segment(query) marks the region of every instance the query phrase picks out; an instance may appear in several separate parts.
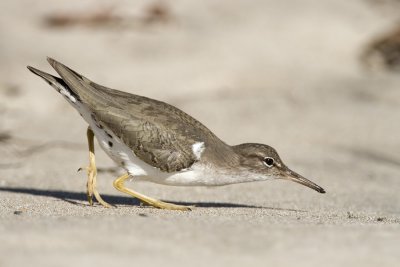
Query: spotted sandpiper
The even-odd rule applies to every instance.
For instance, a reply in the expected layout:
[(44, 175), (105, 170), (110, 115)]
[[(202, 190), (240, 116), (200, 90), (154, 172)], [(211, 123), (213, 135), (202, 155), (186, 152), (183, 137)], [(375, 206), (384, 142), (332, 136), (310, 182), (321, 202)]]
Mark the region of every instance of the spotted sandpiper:
[(283, 163), (275, 149), (267, 145), (254, 143), (247, 143), (234, 146), (230, 146), (221, 140), (203, 124), (179, 109), (166, 103), (152, 99), (108, 88), (95, 83), (71, 69), (49, 57), (48, 61), (61, 78), (49, 74), (29, 66), (28, 69), (42, 78), (61, 94), (79, 113), (88, 124), (87, 136), (89, 147), (89, 165), (86, 169), (88, 173), (87, 192), (89, 203), (93, 205), (93, 197), (105, 207), (111, 207), (101, 197), (96, 188), (96, 179), (97, 175), (94, 150), (94, 135), (103, 149), (119, 166), (126, 170), (126, 174), (119, 177), (113, 182), (114, 187), (118, 190), (137, 198), (141, 201), (157, 208), (176, 210), (189, 210), (189, 207), (164, 202), (151, 198), (125, 187), (124, 182), (128, 179), (143, 180), (166, 185), (183, 186), (214, 186), (274, 179), (285, 179), (293, 181), (313, 189), (320, 193), (326, 193), (323, 188), (291, 170)]

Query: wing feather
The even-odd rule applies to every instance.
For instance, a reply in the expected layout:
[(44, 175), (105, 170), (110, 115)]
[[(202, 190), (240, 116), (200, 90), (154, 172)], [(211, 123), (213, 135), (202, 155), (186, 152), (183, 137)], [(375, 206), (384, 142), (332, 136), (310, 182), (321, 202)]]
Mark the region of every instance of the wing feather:
[[(148, 164), (161, 170), (167, 172), (174, 172), (188, 168), (197, 160), (191, 149), (191, 144), (195, 140), (185, 140), (185, 143), (180, 142), (181, 139), (167, 129), (161, 128), (156, 124), (125, 113), (123, 109), (118, 112), (108, 112), (114, 108), (93, 110), (94, 114), (105, 127), (109, 129), (124, 143), (132, 150), (135, 155)], [(126, 117), (130, 117), (128, 120)]]

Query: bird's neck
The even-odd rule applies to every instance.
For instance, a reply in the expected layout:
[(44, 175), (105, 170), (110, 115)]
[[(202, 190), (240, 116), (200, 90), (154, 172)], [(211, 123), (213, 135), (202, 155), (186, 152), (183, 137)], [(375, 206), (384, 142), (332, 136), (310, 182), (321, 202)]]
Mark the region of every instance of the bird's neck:
[(217, 142), (213, 144), (209, 144), (206, 148), (203, 155), (201, 160), (214, 168), (218, 170), (230, 170), (235, 168), (240, 162), (242, 156), (235, 151), (234, 148), (221, 141), (222, 142)]

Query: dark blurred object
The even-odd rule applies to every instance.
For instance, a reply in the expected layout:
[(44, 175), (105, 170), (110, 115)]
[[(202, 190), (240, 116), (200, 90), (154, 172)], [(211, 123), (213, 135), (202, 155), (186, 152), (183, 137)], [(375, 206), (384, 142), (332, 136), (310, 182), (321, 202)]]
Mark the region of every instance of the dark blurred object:
[(146, 9), (144, 13), (144, 18), (143, 16), (142, 23), (145, 24), (149, 24), (168, 23), (171, 19), (172, 17), (171, 12), (167, 5), (163, 2), (156, 2), (154, 3), (149, 5)]
[(125, 15), (116, 15), (112, 7), (103, 8), (96, 11), (91, 10), (87, 12), (82, 12), (78, 13), (70, 11), (71, 12), (56, 13), (45, 16), (44, 21), (46, 26), (56, 28), (63, 28), (76, 26), (93, 27), (116, 26), (120, 27), (141, 26), (146, 26), (162, 24), (166, 24), (172, 21), (173, 16), (169, 7), (167, 4), (161, 1), (156, 1), (145, 6), (143, 10), (138, 15), (133, 17)]
[(49, 15), (44, 18), (45, 24), (50, 27), (59, 27), (82, 26), (87, 26), (92, 27), (105, 26), (117, 24), (121, 22), (122, 18), (113, 14), (113, 8), (107, 7), (109, 8), (104, 8), (96, 11), (79, 13), (58, 13)]
[(8, 132), (0, 132), (0, 143), (5, 143), (9, 141), (12, 137)]
[(400, 25), (396, 25), (398, 26), (393, 30), (379, 38), (376, 39), (369, 44), (363, 52), (361, 56), (361, 60), (364, 65), (369, 69), (380, 69), (394, 71), (400, 71)]
[(376, 12), (380, 13), (384, 12), (384, 14), (389, 15), (393, 15), (398, 17), (399, 12), (398, 11), (400, 7), (400, 0), (365, 0)]
[(400, 0), (367, 0), (367, 2), (369, 2), (373, 4), (382, 4), (380, 5), (384, 4), (382, 5), (387, 4), (393, 4), (400, 3)]
[(4, 96), (12, 98), (13, 97), (18, 97), (22, 93), (20, 89), (21, 89), (20, 86), (19, 86), (15, 84), (8, 84), (0, 87), (0, 94), (4, 95)]

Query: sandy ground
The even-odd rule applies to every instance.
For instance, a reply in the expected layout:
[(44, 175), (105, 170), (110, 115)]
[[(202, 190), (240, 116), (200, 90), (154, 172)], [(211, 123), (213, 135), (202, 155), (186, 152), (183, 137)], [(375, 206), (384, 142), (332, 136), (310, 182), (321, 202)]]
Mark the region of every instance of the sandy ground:
[[(399, 74), (367, 71), (360, 66), (359, 55), (366, 43), (393, 24), (399, 9), (394, 2), (329, 0), (323, 1), (167, 1), (157, 8), (158, 2), (138, 1), (75, 1), (26, 1), (1, 0), (0, 8), (0, 266), (108, 266), (115, 264), (138, 266), (289, 266), (398, 266), (400, 262), (400, 78)], [(171, 187), (145, 183), (130, 184), (139, 191), (165, 200), (198, 206), (191, 212), (164, 211), (140, 206), (136, 201), (115, 191), (112, 186), (113, 172), (100, 172), (100, 191), (107, 200), (118, 208), (89, 207), (85, 198), (85, 174), (75, 171), (87, 163), (85, 124), (74, 110), (49, 86), (26, 70), (28, 64), (51, 72), (45, 56), (52, 56), (101, 84), (166, 101), (179, 107), (200, 120), (228, 143), (259, 142), (273, 145), (290, 167), (324, 187), (328, 194), (322, 195), (294, 183), (279, 181), (235, 185), (217, 188)], [(106, 169), (115, 165), (99, 150), (97, 164)], [(60, 25), (54, 18), (73, 16), (74, 25)], [(113, 12), (92, 23), (93, 15), (109, 9)]]

